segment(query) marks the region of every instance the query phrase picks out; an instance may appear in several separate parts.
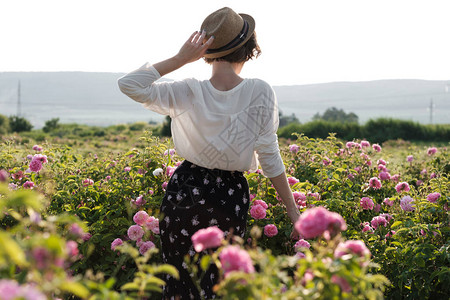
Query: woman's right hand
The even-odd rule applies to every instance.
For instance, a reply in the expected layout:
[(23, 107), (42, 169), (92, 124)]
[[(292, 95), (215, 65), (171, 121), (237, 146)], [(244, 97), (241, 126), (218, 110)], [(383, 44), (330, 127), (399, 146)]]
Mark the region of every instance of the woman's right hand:
[(162, 77), (163, 76), (183, 66), (188, 63), (193, 62), (199, 59), (203, 56), (210, 45), (212, 44), (214, 37), (211, 36), (204, 44), (206, 33), (194, 32), (190, 37), (184, 44), (180, 50), (179, 50), (178, 54), (166, 60), (160, 62), (153, 65)]
[(205, 42), (206, 31), (201, 32), (195, 31), (190, 37), (184, 44), (176, 56), (180, 61), (180, 63), (185, 64), (190, 63), (196, 61), (202, 57), (205, 53), (208, 48), (212, 43), (214, 39), (213, 35)]

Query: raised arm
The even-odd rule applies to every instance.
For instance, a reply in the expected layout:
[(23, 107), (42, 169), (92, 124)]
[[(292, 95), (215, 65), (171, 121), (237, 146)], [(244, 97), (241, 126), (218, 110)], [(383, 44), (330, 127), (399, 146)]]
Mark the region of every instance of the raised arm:
[(206, 32), (194, 32), (190, 37), (184, 44), (178, 53), (174, 56), (166, 60), (160, 62), (153, 65), (162, 77), (163, 76), (189, 63), (196, 61), (202, 57), (205, 53), (208, 48), (211, 44), (214, 38), (212, 36), (204, 43)]
[(155, 83), (159, 78), (181, 67), (186, 64), (197, 60), (203, 56), (213, 39), (211, 38), (203, 44), (205, 33), (194, 32), (191, 36), (184, 44), (178, 53), (174, 56), (161, 62), (151, 65), (147, 63), (140, 68), (125, 75), (118, 79), (118, 84), (121, 91), (134, 100), (143, 104), (146, 108), (161, 114), (174, 117), (191, 107), (193, 94), (188, 84), (184, 81), (180, 81)]

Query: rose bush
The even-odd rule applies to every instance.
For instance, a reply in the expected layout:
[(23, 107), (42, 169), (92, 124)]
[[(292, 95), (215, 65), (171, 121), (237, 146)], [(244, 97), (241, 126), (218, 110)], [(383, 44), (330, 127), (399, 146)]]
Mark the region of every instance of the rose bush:
[[(327, 252), (336, 247), (335, 238), (364, 242), (378, 268), (369, 267), (363, 272), (385, 275), (391, 282), (384, 294), (387, 298), (441, 298), (450, 293), (450, 273), (448, 269), (449, 231), (448, 205), (449, 199), (449, 170), (448, 150), (443, 147), (425, 147), (401, 142), (370, 146), (370, 141), (341, 141), (331, 136), (326, 139), (313, 139), (298, 135), (295, 144), (288, 142), (280, 147), (298, 208), (303, 213), (308, 209), (321, 207), (340, 216), (345, 221), (346, 229), (342, 229), (342, 221), (337, 217), (332, 223), (326, 216), (322, 219), (328, 222), (321, 234), (302, 237), (310, 245), (327, 243)], [(140, 292), (133, 283), (137, 272), (144, 264), (135, 262), (149, 255), (151, 264), (159, 264), (162, 258), (155, 252), (159, 246), (158, 226), (159, 206), (164, 193), (163, 185), (181, 160), (170, 141), (161, 141), (149, 134), (140, 137), (129, 135), (123, 134), (83, 140), (55, 140), (51, 143), (31, 140), (27, 137), (15, 136), (5, 138), (0, 146), (0, 180), (8, 183), (8, 191), (31, 189), (46, 199), (42, 205), (42, 218), (46, 223), (50, 216), (69, 216), (78, 218), (85, 235), (76, 234), (77, 230), (66, 228), (68, 241), (76, 241), (78, 246), (77, 260), (70, 261), (69, 271), (76, 276), (84, 276), (90, 272), (114, 279), (114, 284), (109, 283), (109, 289), (120, 292), (120, 287), (125, 285), (136, 293)], [(275, 190), (268, 179), (259, 172), (245, 174), (249, 182), (252, 203), (249, 210), (248, 227), (267, 228), (265, 235), (253, 236), (248, 232), (244, 240), (251, 245), (250, 256), (254, 262), (270, 258), (289, 261), (288, 257), (303, 257), (308, 263), (307, 268), (296, 274), (303, 287), (313, 290), (317, 274), (334, 265), (336, 258), (330, 253), (324, 256), (314, 247), (309, 253), (306, 246), (295, 246), (296, 242), (289, 238), (293, 227)], [(322, 273), (326, 283), (350, 294), (359, 292), (358, 288), (353, 289), (354, 280), (343, 273)], [(27, 237), (8, 233), (22, 222), (9, 213), (3, 215), (0, 221), (3, 230), (19, 241)], [(43, 251), (45, 245), (32, 252), (39, 262), (57, 264), (58, 255)], [(277, 277), (269, 263), (255, 269), (255, 276)], [(293, 264), (285, 262), (289, 267), (282, 272), (292, 275)], [(71, 242), (66, 253), (76, 254), (76, 250)], [(276, 286), (281, 290), (296, 290), (288, 284), (284, 287)], [(232, 285), (220, 284), (223, 294)], [(27, 216), (26, 204), (17, 212)], [(355, 262), (341, 261), (349, 266), (359, 265)], [(38, 155), (33, 148), (37, 143), (40, 147)], [(38, 221), (37, 215), (31, 214), (28, 218)], [(129, 238), (128, 231), (131, 226), (135, 226)], [(18, 242), (19, 248), (28, 249)], [(325, 257), (320, 262), (316, 257)], [(10, 278), (2, 273), (1, 278)], [(337, 235), (337, 229), (344, 231)]]

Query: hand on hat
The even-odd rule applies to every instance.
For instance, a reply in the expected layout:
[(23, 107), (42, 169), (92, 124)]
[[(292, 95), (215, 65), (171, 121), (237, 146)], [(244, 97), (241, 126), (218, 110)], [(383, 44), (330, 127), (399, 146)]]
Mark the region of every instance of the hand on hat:
[(203, 56), (210, 45), (212, 44), (214, 37), (212, 36), (205, 42), (206, 31), (201, 32), (195, 31), (190, 37), (184, 44), (177, 55), (177, 58), (184, 64), (190, 63), (195, 61), (199, 59)]

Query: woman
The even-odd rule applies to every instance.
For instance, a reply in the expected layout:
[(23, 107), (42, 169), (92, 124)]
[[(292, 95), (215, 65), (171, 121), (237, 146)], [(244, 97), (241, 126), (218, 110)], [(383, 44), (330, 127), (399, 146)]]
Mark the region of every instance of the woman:
[[(204, 21), (199, 32), (194, 32), (175, 56), (153, 65), (147, 64), (119, 79), (119, 86), (122, 92), (151, 110), (172, 117), (172, 136), (178, 154), (186, 159), (176, 170), (170, 179), (161, 207), (160, 231), (164, 262), (176, 266), (180, 274), (180, 280), (167, 276), (163, 295), (165, 299), (182, 299), (215, 298), (212, 288), (218, 278), (217, 270), (210, 268), (202, 278), (198, 291), (183, 259), (187, 253), (192, 258), (195, 253), (190, 237), (200, 229), (216, 225), (227, 234), (244, 236), (249, 205), (249, 189), (243, 171), (258, 169), (258, 159), (265, 176), (269, 178), (285, 204), (289, 218), (293, 223), (300, 217), (285, 175), (285, 168), (279, 152), (276, 132), (278, 127), (278, 113), (276, 99), (272, 88), (260, 79), (243, 79), (239, 75), (246, 61), (258, 56), (260, 52), (254, 31), (255, 23), (251, 16), (235, 13), (232, 9), (225, 7), (209, 15)], [(203, 57), (212, 67), (212, 77), (208, 80), (186, 79), (182, 81), (154, 83), (160, 77)], [(291, 236), (298, 239), (298, 233), (293, 232)]]

